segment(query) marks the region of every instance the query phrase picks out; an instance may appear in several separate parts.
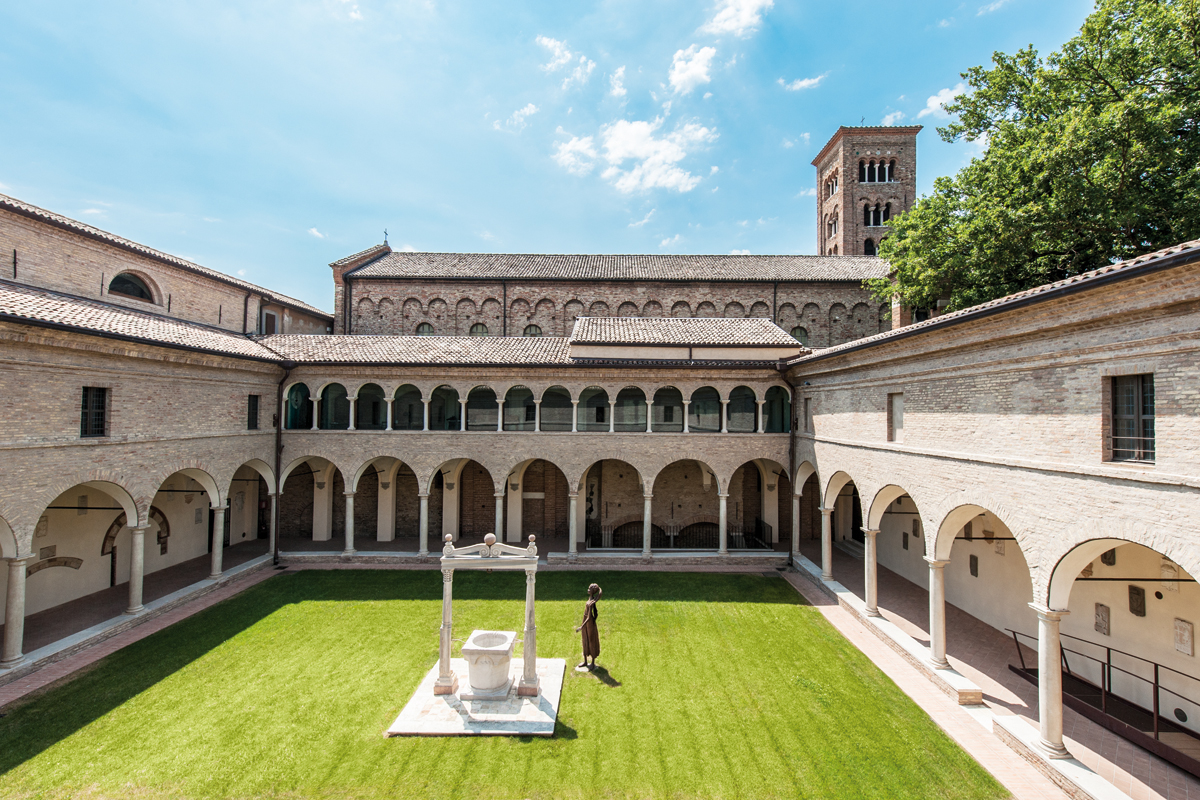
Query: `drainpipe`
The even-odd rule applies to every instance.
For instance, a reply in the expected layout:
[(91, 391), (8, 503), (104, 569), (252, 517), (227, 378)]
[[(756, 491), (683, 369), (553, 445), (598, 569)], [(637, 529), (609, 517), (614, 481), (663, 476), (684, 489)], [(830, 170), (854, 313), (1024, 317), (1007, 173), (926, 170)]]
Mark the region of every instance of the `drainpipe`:
[(352, 314), (351, 310), (352, 300), (351, 296), (352, 288), (352, 283), (350, 277), (343, 275), (343, 282), (344, 286), (343, 295), (344, 302), (343, 306), (344, 326), (345, 334), (349, 335), (351, 331)]
[(502, 281), (503, 304), (502, 321), (503, 319), (502, 328), (502, 335), (507, 337), (507, 286), (506, 281)]
[(773, 284), (772, 319), (778, 326), (777, 307), (778, 285), (778, 281), (774, 281)]
[(244, 335), (248, 334), (248, 307), (250, 299), (250, 293), (247, 293), (244, 302), (243, 327), (243, 333)]
[[(788, 471), (791, 479), (793, 497), (796, 493), (797, 469), (795, 454), (796, 432), (794, 423), (797, 391), (795, 386), (789, 384), (791, 391), (792, 406), (789, 412), (789, 467)], [(798, 541), (793, 541), (788, 557), (789, 565), (795, 567), (794, 553), (798, 552)], [(792, 536), (798, 538), (799, 524), (799, 518), (792, 521)], [(792, 498), (788, 498), (788, 503), (792, 505)], [(278, 540), (278, 529), (275, 539)]]
[(276, 488), (276, 501), (273, 505), (273, 518), (272, 523), (275, 530), (273, 556), (273, 565), (279, 565), (279, 541), (280, 537), (279, 516), (279, 504), (278, 500), (283, 488), (280, 478), (281, 470), (281, 457), (283, 449), (282, 440), (282, 432), (284, 424), (284, 413), (282, 389), (292, 370), (296, 366), (295, 362), (285, 361), (280, 365), (284, 368), (284, 373), (277, 385), (277, 409), (275, 443), (275, 475), (277, 483)]

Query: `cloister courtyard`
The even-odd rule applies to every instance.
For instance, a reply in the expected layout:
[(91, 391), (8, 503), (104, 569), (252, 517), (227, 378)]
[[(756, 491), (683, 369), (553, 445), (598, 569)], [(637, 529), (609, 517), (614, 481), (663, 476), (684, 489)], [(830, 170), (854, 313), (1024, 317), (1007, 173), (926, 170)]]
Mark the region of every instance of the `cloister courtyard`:
[[(989, 798), (1009, 793), (776, 572), (751, 574), (566, 571), (538, 575), (538, 655), (578, 660), (579, 637), (573, 632), (588, 582), (602, 583), (600, 668), (591, 673), (568, 672), (554, 737), (384, 738), (381, 734), (436, 659), (442, 578), (436, 570), (285, 570), (216, 605), (114, 652), (68, 680), (9, 705), (0, 721), (0, 768), (6, 797), (785, 797)], [(456, 649), (473, 628), (521, 628), (524, 589), (521, 575), (472, 573), (456, 578)]]

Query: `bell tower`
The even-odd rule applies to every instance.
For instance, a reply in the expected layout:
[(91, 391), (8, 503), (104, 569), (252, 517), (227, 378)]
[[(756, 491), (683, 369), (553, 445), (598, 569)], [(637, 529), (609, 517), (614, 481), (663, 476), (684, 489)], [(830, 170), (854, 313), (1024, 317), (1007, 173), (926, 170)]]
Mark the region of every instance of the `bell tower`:
[(880, 241), (887, 236), (891, 217), (910, 208), (915, 199), (916, 185), (916, 137), (923, 126), (843, 127), (837, 131), (812, 162), (817, 171), (818, 255), (877, 255)]

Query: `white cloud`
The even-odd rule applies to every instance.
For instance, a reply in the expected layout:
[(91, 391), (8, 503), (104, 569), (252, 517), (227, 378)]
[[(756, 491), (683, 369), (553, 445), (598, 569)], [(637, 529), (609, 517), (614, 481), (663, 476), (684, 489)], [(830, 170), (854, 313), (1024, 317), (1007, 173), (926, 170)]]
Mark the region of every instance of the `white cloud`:
[(894, 126), (905, 118), (905, 114), (900, 111), (894, 111), (885, 115), (882, 120), (882, 124), (885, 126)]
[(494, 242), (498, 241), (497, 237), (487, 230), (484, 230), (477, 233), (478, 236), (484, 240), (490, 242)]
[[(585, 175), (591, 171), (594, 165), (593, 161), (598, 155), (591, 136), (585, 137), (573, 137), (567, 142), (558, 143), (555, 147), (553, 158), (558, 164), (572, 174)], [(563, 132), (560, 126), (559, 133)]]
[(363, 18), (358, 5), (351, 0), (341, 0), (342, 4), (350, 7), (348, 14), (349, 18), (360, 22)]
[(651, 219), (655, 213), (656, 209), (652, 209), (642, 220), (629, 223), (628, 227), (633, 228), (641, 227), (647, 224)]
[(713, 96), (713, 92), (707, 92), (703, 95), (703, 99), (707, 100)]
[(922, 118), (932, 114), (944, 118), (948, 117), (948, 114), (944, 111), (943, 106), (949, 103), (956, 97), (965, 92), (965, 88), (964, 84), (960, 82), (954, 88), (944, 88), (935, 94), (927, 99), (926, 107), (919, 112), (917, 117)]
[(626, 66), (620, 66), (610, 77), (610, 95), (616, 97), (621, 97), (626, 96), (627, 92), (623, 84)]
[(761, 22), (761, 13), (773, 7), (773, 0), (719, 0), (714, 17), (702, 27), (703, 31), (719, 35), (727, 33), (743, 37), (753, 32)]
[(778, 84), (788, 91), (798, 91), (817, 87), (829, 73), (828, 72), (818, 76), (810, 78), (797, 79), (789, 83), (785, 81), (782, 77), (777, 80)]
[(749, 249), (735, 249), (730, 251), (730, 255), (749, 255), (751, 254)]
[(590, 60), (585, 56), (581, 55), (575, 68), (564, 80), (562, 86), (564, 90), (569, 88), (573, 84), (582, 84), (586, 82), (591, 73), (595, 67), (595, 62)]
[(671, 246), (680, 242), (682, 238), (680, 234), (676, 234), (674, 237), (664, 238), (660, 243), (659, 247), (666, 247)]
[[(717, 138), (717, 132), (696, 123), (688, 123), (658, 139), (653, 134), (662, 126), (663, 118), (656, 118), (653, 122), (620, 120), (602, 128), (600, 132), (608, 168), (601, 174), (623, 193), (656, 188), (673, 189), (680, 192), (691, 191), (702, 179), (677, 166), (694, 147), (711, 142)], [(628, 170), (622, 169), (622, 165), (629, 160), (636, 162)]]
[(789, 140), (785, 138), (782, 142), (782, 146), (785, 148), (790, 148), (794, 147), (794, 142)]
[[(202, 217), (203, 221), (210, 223), (218, 223), (222, 221), (218, 218), (206, 217)], [(4, 188), (1, 185), (0, 188)]]
[(1010, 0), (994, 0), (994, 1), (978, 8), (977, 16), (980, 16), (997, 11), (1006, 4)]
[(322, 233), (314, 227), (307, 230), (307, 232), (311, 235), (319, 239), (323, 239), (327, 238), (327, 235)]
[(709, 73), (711, 62), (717, 53), (714, 47), (706, 47), (700, 48), (697, 44), (693, 44), (685, 50), (679, 50), (675, 53), (669, 75), (669, 82), (676, 93), (688, 94), (700, 85), (712, 81)]
[(246, 274), (246, 270), (244, 269), (240, 269), (238, 270), (237, 271), (237, 275), (244, 277)]
[(669, 116), (671, 111), (672, 105), (672, 101), (668, 100), (662, 104), (662, 108), (665, 116)]
[(714, 175), (718, 173), (719, 171), (719, 166), (713, 165), (710, 169), (710, 175)]
[[(528, 103), (525, 107), (517, 110), (505, 121), (504, 126), (509, 129), (517, 131), (521, 130), (527, 125), (526, 119), (539, 111), (538, 107), (532, 103)], [(494, 129), (501, 130), (501, 122), (497, 120), (493, 122)]]
[(552, 72), (567, 64), (573, 59), (573, 55), (563, 42), (547, 37), (539, 35), (536, 39), (537, 43), (551, 51), (551, 58), (549, 62), (541, 67), (548, 72)]
[(817, 193), (815, 188), (810, 187), (810, 188), (802, 190), (794, 196), (797, 198), (801, 197), (816, 196)]
[(950, 27), (953, 23), (954, 19), (952, 18), (948, 18), (938, 21), (938, 28), (946, 28)]
[(405, 244), (397, 249), (402, 252), (417, 252), (416, 248), (409, 244)]
[(92, 208), (88, 208), (79, 213), (83, 215), (102, 215), (106, 212), (101, 209)]

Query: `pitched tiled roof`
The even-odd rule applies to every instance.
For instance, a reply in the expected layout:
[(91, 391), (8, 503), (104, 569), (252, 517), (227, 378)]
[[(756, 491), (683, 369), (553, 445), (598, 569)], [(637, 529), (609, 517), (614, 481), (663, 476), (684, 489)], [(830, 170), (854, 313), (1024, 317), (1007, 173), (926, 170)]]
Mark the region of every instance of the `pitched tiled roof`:
[(114, 338), (239, 357), (273, 361), (279, 360), (274, 353), (247, 337), (199, 324), (151, 313), (128, 309), (43, 289), (0, 281), (0, 318), (13, 322), (22, 322)]
[(114, 246), (221, 282), (245, 290), (271, 298), (276, 303), (303, 311), (332, 321), (332, 316), (327, 312), (303, 302), (175, 256), (165, 253), (86, 224), (10, 197), (0, 193), (0, 209), (5, 209), (106, 243)]
[(393, 252), (388, 244), (383, 244), (375, 245), (357, 253), (344, 257), (333, 262), (329, 265), (332, 267), (344, 266), (350, 264), (359, 264), (364, 263), (385, 254)]
[(975, 306), (934, 317), (924, 321), (829, 348), (822, 349), (810, 355), (804, 355), (790, 360), (789, 364), (811, 359), (823, 358), (843, 352), (912, 335), (928, 329), (935, 329), (1019, 307), (1067, 292), (1084, 289), (1121, 279), (1127, 273), (1135, 273), (1145, 268), (1155, 266), (1169, 257), (1180, 255), (1187, 261), (1189, 255), (1195, 260), (1200, 260), (1200, 239), (1176, 245), (1051, 283), (999, 298)]
[(616, 255), (518, 254), (391, 252), (347, 273), (354, 279), (494, 279), (661, 281), (793, 281), (797, 282), (854, 281), (887, 276), (887, 263), (876, 257), (852, 256), (768, 255)]
[(280, 334), (256, 337), (256, 341), (288, 360), (304, 363), (348, 363), (435, 365), (559, 365), (571, 363), (568, 353), (568, 340), (560, 337), (475, 337), (465, 336), (335, 335), (300, 335)]
[(576, 320), (570, 340), (574, 344), (712, 345), (775, 346), (800, 347), (798, 342), (768, 319), (756, 318), (597, 318), (581, 317)]

